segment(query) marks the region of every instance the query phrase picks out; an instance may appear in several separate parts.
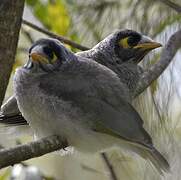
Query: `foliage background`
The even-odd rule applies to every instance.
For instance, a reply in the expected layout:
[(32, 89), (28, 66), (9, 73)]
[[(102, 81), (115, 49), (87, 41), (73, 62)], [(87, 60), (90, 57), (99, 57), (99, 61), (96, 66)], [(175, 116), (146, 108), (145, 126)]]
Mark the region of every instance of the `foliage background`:
[[(171, 34), (181, 27), (181, 15), (158, 0), (98, 0), (40, 0), (26, 0), (26, 5), (24, 13), (24, 18), (47, 29), (56, 33), (67, 37), (74, 41), (86, 46), (91, 47), (96, 44), (106, 36), (117, 29), (123, 29), (128, 28), (136, 30), (145, 34), (164, 44), (168, 39)], [(180, 167), (181, 165), (181, 145), (180, 141), (181, 135), (181, 106), (180, 102), (181, 98), (181, 88), (180, 84), (181, 64), (179, 60), (181, 57), (180, 51), (171, 64), (158, 80), (152, 84), (148, 90), (135, 100), (134, 105), (140, 113), (145, 122), (145, 127), (152, 136), (155, 144), (158, 148), (168, 159), (172, 168), (172, 174), (166, 174), (165, 177), (161, 177), (150, 164), (134, 154), (130, 154), (117, 150), (113, 150), (108, 153), (109, 159), (116, 173), (118, 179), (131, 180), (171, 180), (169, 179), (179, 180), (181, 175)], [(66, 180), (77, 179), (97, 180), (104, 179), (110, 179), (109, 173), (101, 157), (98, 155), (69, 154), (65, 156), (60, 156), (60, 154), (54, 153), (26, 162), (37, 166), (45, 176)], [(27, 58), (27, 51), (32, 42), (45, 36), (23, 25), (22, 27), (15, 65), (12, 74), (13, 75), (15, 69), (20, 65), (24, 64)], [(147, 56), (142, 64), (146, 68), (158, 60), (160, 53), (160, 49)], [(12, 77), (6, 94), (6, 98), (12, 94)], [(6, 145), (9, 146), (15, 143), (7, 137)], [(28, 141), (32, 138), (28, 136), (20, 139), (21, 142)], [(2, 174), (7, 174), (11, 172), (11, 167), (7, 170), (3, 170)], [(14, 130), (12, 127), (10, 131), (9, 128), (6, 133), (11, 135)], [(0, 180), (7, 179), (7, 176), (1, 176)], [(174, 0), (173, 2), (180, 4), (180, 0)], [(77, 49), (70, 47), (75, 53)]]

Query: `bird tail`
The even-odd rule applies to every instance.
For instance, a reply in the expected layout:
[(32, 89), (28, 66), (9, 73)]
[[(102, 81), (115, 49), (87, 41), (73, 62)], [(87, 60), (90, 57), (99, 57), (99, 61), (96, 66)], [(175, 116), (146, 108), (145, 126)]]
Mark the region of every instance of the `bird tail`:
[(152, 164), (153, 164), (160, 174), (163, 174), (163, 172), (170, 172), (170, 167), (168, 162), (162, 154), (154, 148), (147, 150), (145, 155), (147, 156), (145, 158), (150, 160)]
[(163, 174), (163, 172), (169, 173), (170, 171), (170, 166), (168, 162), (164, 156), (157, 150), (153, 146), (149, 147), (144, 146), (139, 144), (132, 143), (132, 145), (135, 145), (131, 147), (132, 150), (138, 154), (143, 158), (147, 160), (151, 161), (152, 164), (157, 170), (162, 176)]

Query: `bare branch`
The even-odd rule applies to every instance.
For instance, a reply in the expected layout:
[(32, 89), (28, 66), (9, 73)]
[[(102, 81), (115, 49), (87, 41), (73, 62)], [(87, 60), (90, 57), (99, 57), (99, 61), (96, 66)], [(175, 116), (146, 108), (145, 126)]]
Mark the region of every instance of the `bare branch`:
[(19, 163), (22, 161), (24, 161), (33, 158), (38, 157), (51, 152), (56, 151), (60, 149), (65, 148), (68, 146), (67, 142), (58, 136), (54, 135), (55, 136), (50, 136), (36, 141), (21, 145), (18, 145), (12, 148), (6, 149), (1, 149), (0, 152), (0, 168), (2, 168)]
[(21, 20), (24, 4), (24, 0), (15, 1), (9, 0), (1, 0), (0, 7), (0, 70), (0, 106), (2, 102), (5, 94), (5, 93), (9, 79), (14, 62), (15, 58), (16, 50), (19, 34), (19, 32), (21, 24)]
[(101, 153), (101, 155), (105, 163), (106, 164), (109, 171), (110, 172), (111, 180), (118, 180), (118, 179), (115, 172), (113, 167), (109, 161), (108, 157), (107, 157), (106, 153)]
[(173, 2), (169, 0), (157, 0), (160, 1), (171, 8), (175, 10), (176, 12), (181, 13), (181, 6), (180, 5)]
[(176, 32), (170, 37), (170, 38), (167, 43), (162, 52), (160, 60), (157, 63), (150, 67), (150, 69), (144, 73), (143, 74), (140, 80), (135, 93), (134, 97), (138, 96), (140, 94), (155, 80), (156, 80), (167, 67), (175, 55), (177, 51), (181, 46), (181, 30), (180, 30)]
[(53, 38), (57, 39), (62, 42), (71, 46), (80, 50), (87, 50), (90, 48), (80, 45), (81, 44), (76, 43), (73, 41), (65, 37), (61, 36), (49, 31), (34, 24), (25, 20), (23, 20), (22, 23), (36, 30), (49, 36)]
[(27, 31), (23, 26), (21, 29), (22, 33), (26, 36), (28, 40), (31, 44), (34, 43), (34, 40), (29, 31)]

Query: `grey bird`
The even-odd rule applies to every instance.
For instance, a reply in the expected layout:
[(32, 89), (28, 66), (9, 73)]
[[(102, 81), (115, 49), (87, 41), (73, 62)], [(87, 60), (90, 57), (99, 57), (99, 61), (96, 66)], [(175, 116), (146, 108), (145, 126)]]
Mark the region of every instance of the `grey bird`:
[(169, 165), (166, 159), (157, 151), (152, 142), (150, 135), (143, 129), (143, 122), (140, 116), (130, 104), (131, 97), (128, 89), (125, 84), (121, 82), (119, 77), (113, 71), (91, 59), (76, 56), (56, 40), (52, 39), (41, 39), (34, 44), (30, 49), (29, 54), (29, 60), (25, 66), (17, 69), (14, 78), (14, 89), (15, 95), (20, 111), (27, 121), (37, 137), (45, 137), (54, 134), (59, 135), (67, 140), (69, 145), (75, 147), (76, 150), (83, 152), (89, 152), (93, 153), (102, 151), (115, 145), (137, 153), (144, 158), (150, 160), (160, 173), (169, 170)]
[[(137, 32), (132, 30), (118, 30), (108, 36), (94, 47), (87, 51), (80, 52), (75, 55), (79, 56), (89, 58), (101, 64), (106, 66), (115, 72), (119, 77), (122, 83), (124, 83), (128, 88), (131, 97), (134, 93), (134, 91), (139, 80), (140, 76), (143, 71), (141, 67), (138, 64), (148, 52), (152, 50), (161, 46), (161, 44), (153, 41), (152, 39)], [(16, 100), (14, 96), (12, 96), (5, 102), (1, 108), (0, 122), (5, 124), (14, 125), (24, 125), (28, 123), (21, 114), (18, 108)]]

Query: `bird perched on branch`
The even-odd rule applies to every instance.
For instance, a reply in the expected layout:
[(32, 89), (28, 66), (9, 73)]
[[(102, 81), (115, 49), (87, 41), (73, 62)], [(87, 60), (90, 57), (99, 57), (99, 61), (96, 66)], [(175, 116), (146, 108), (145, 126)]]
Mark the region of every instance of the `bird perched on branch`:
[(113, 71), (91, 59), (85, 58), (80, 56), (76, 56), (56, 40), (52, 39), (41, 39), (34, 44), (30, 49), (29, 54), (29, 59), (25, 66), (17, 69), (14, 76), (14, 89), (15, 95), (20, 111), (30, 125), (37, 137), (45, 137), (51, 135), (59, 135), (67, 140), (69, 145), (75, 147), (78, 151), (87, 152), (99, 152), (116, 145), (135, 152), (144, 158), (150, 160), (160, 173), (169, 170), (169, 165), (167, 161), (155, 148), (149, 135), (143, 128), (143, 122), (141, 118), (134, 108), (130, 105), (130, 99), (129, 90), (125, 84), (121, 82), (119, 77)]
[[(76, 55), (84, 57), (89, 58), (101, 64), (106, 66), (115, 72), (119, 77), (122, 83), (123, 83), (127, 86), (129, 90), (130, 96), (133, 96), (135, 90), (141, 74), (143, 70), (138, 64), (149, 51), (156, 48), (161, 46), (161, 44), (153, 41), (150, 38), (132, 30), (118, 30), (108, 36), (98, 44), (90, 50), (77, 53)], [(27, 124), (26, 120), (22, 116), (18, 108), (16, 100), (14, 96), (13, 96), (8, 99), (8, 101), (4, 103), (1, 109), (2, 114), (0, 117), (0, 122), (5, 124), (18, 125)]]

